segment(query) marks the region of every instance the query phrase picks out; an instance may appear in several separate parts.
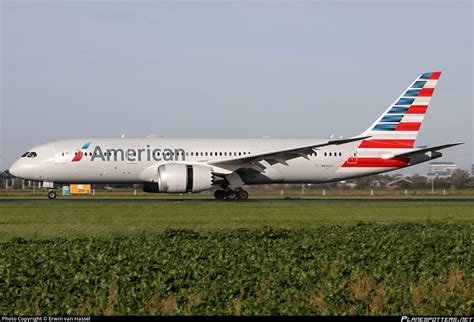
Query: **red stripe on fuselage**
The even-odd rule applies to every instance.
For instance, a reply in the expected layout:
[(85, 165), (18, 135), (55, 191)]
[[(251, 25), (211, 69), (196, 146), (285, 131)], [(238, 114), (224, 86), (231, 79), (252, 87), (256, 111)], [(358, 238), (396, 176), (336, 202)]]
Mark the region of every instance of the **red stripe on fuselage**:
[(399, 167), (403, 167), (407, 166), (409, 162), (409, 158), (392, 159), (372, 158), (357, 158), (357, 160), (351, 158), (351, 162), (346, 161), (342, 166), (343, 167)]
[(407, 110), (406, 114), (425, 114), (427, 110), (428, 106), (426, 105), (413, 105)]
[(415, 140), (400, 140), (396, 139), (392, 140), (388, 139), (383, 139), (385, 140), (366, 140), (362, 141), (359, 147), (360, 148), (413, 148)]
[(395, 130), (396, 131), (419, 131), (419, 130), (421, 126), (421, 122), (400, 122)]

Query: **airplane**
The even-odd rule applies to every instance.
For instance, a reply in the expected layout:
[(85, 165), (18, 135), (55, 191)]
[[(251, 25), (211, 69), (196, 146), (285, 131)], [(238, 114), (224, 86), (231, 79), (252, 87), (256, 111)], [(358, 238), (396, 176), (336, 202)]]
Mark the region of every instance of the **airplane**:
[(52, 188), (47, 192), (50, 199), (56, 199), (55, 185), (71, 183), (110, 184), (117, 183), (142, 184), (144, 192), (155, 193), (198, 193), (215, 189), (214, 196), (217, 200), (248, 199), (248, 192), (243, 189), (244, 185), (283, 183), (325, 183), (346, 180), (405, 168), (441, 157), (439, 150), (463, 144), (459, 142), (429, 147), (416, 147), (415, 142), (436, 86), (442, 72), (428, 72), (421, 75), (402, 93), (368, 129), (353, 137), (344, 139), (292, 138), (162, 138), (158, 137), (136, 138), (98, 138), (63, 140), (34, 147), (20, 157), (7, 171), (14, 177), (43, 182), (43, 187)]

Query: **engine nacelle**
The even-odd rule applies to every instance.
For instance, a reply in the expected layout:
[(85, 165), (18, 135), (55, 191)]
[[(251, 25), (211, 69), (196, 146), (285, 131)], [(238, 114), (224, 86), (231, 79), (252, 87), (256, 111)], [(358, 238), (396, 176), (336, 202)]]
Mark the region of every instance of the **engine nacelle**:
[(214, 181), (214, 176), (212, 172), (212, 168), (204, 165), (193, 165), (177, 163), (167, 163), (169, 164), (164, 164), (158, 167), (157, 172), (157, 182), (149, 182), (144, 184), (143, 190), (146, 192), (160, 192), (171, 193), (194, 192), (201, 192), (211, 189)]

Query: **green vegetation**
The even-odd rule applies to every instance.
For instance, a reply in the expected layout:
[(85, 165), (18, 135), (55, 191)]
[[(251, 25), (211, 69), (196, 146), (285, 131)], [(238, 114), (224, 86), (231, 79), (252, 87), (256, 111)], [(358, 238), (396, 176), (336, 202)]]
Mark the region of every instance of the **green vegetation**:
[[(300, 185), (293, 184), (286, 187), (283, 185), (277, 185), (268, 187), (264, 186), (250, 186), (246, 187), (252, 199), (261, 198), (283, 198), (287, 197), (296, 198), (342, 198), (347, 197), (351, 198), (355, 197), (360, 198), (375, 198), (379, 197), (388, 198), (447, 198), (474, 198), (474, 188), (458, 189), (437, 187), (432, 192), (431, 188), (418, 188), (396, 189), (374, 188), (368, 187), (361, 189), (338, 188), (337, 186), (315, 185), (309, 186), (305, 186), (303, 191)], [(58, 199), (80, 199), (127, 198), (131, 200), (136, 199), (205, 199), (214, 200), (213, 193), (181, 194), (165, 194), (145, 193), (139, 187), (135, 189), (131, 188), (113, 189), (109, 190), (97, 189), (94, 190), (94, 195), (76, 195), (63, 197), (61, 191), (57, 189), (58, 195)], [(0, 189), (0, 199), (19, 198), (36, 199), (45, 199), (47, 195), (48, 189), (37, 189), (34, 191), (31, 189)]]
[(474, 303), (473, 288), (473, 224), (389, 224), (327, 225), (309, 229), (273, 229), (197, 231), (183, 230), (169, 230), (156, 234), (138, 234), (130, 237), (100, 237), (77, 239), (28, 240), (17, 238), (0, 244), (0, 274), (1, 278), (0, 309), (1, 315), (126, 314), (210, 314), (214, 315), (283, 314), (351, 314), (472, 315)]
[(357, 314), (472, 315), (474, 311), (473, 272), (474, 209), (471, 202), (297, 202), (125, 202), (121, 201), (55, 202), (0, 202), (0, 315), (126, 314), (186, 315), (190, 314), (233, 315), (272, 314)]
[(70, 238), (78, 238), (96, 236), (127, 236), (146, 232), (150, 233), (161, 232), (169, 228), (205, 230), (247, 228), (256, 229), (265, 227), (280, 228), (303, 228), (316, 227), (326, 224), (356, 224), (361, 222), (382, 223), (420, 222), (427, 223), (474, 223), (474, 204), (467, 202), (445, 203), (427, 202), (382, 202), (378, 203), (362, 202), (228, 202), (132, 202), (73, 202), (45, 202), (28, 202), (0, 203), (0, 239), (5, 241), (15, 237), (44, 239), (57, 237)]

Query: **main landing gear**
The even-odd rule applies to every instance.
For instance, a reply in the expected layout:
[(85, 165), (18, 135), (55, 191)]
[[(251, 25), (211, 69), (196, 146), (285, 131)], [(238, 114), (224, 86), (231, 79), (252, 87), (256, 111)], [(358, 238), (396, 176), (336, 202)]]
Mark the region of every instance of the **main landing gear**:
[(56, 191), (51, 189), (51, 190), (48, 191), (48, 198), (52, 200), (56, 198), (57, 194)]
[(241, 189), (237, 190), (227, 189), (225, 190), (216, 190), (214, 194), (215, 199), (220, 200), (225, 200), (223, 199), (230, 200), (236, 200), (234, 199), (243, 200), (247, 200), (248, 198), (248, 192), (244, 190)]

